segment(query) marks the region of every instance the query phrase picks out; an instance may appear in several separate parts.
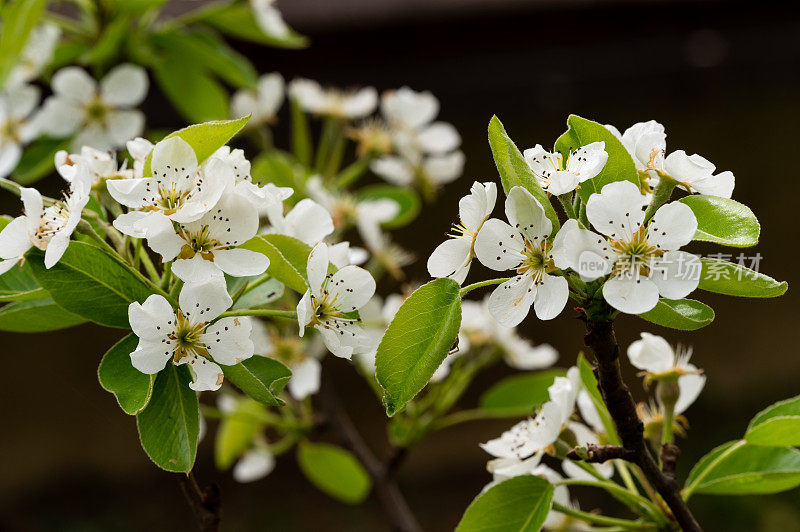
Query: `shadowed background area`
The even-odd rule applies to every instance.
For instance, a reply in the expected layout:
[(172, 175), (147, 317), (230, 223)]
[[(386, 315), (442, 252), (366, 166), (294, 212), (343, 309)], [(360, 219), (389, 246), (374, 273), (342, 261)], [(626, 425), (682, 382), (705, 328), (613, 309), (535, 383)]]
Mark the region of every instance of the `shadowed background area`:
[[(714, 2), (663, 2), (416, 0), (284, 0), (278, 3), (292, 27), (312, 38), (310, 49), (286, 52), (243, 44), (237, 46), (262, 72), (277, 71), (342, 86), (374, 85), (381, 90), (403, 86), (430, 90), (442, 100), (441, 119), (454, 123), (462, 135), (467, 164), (464, 176), (444, 191), (435, 207), (424, 210), (416, 222), (396, 235), (403, 245), (418, 252), (421, 260), (409, 269), (411, 281), (426, 279), (424, 262), (457, 215), (457, 202), (473, 180), (497, 180), (486, 138), (486, 125), (496, 113), (520, 148), (551, 144), (564, 129), (569, 112), (623, 128), (651, 118), (666, 124), (668, 148), (700, 153), (738, 178), (734, 198), (751, 206), (763, 225), (761, 244), (745, 254), (762, 253), (761, 270), (777, 279), (794, 281), (800, 252), (797, 212), (796, 125), (800, 120), (800, 11), (772, 5)], [(12, 530), (192, 530), (192, 518), (173, 477), (151, 465), (138, 444), (134, 419), (121, 414), (112, 396), (99, 388), (95, 370), (104, 351), (122, 332), (88, 325), (64, 331), (33, 336), (2, 333), (4, 383), (0, 389), (3, 435), (0, 441), (0, 528)], [(689, 465), (717, 444), (739, 437), (757, 410), (800, 391), (800, 370), (795, 329), (799, 316), (797, 291), (793, 289), (778, 300), (746, 300), (706, 294), (697, 297), (715, 308), (718, 320), (700, 332), (676, 334), (629, 316), (618, 319), (618, 338), (624, 349), (643, 329), (695, 347), (693, 361), (710, 376), (704, 392), (689, 412), (690, 439), (683, 442), (679, 473), (684, 479)], [(240, 485), (213, 469), (212, 442), (208, 436), (200, 445), (197, 474), (201, 482), (219, 482), (223, 496), (223, 521), (227, 530), (384, 530), (385, 526), (374, 496), (357, 508), (334, 502), (304, 481), (291, 454), (282, 456), (273, 475), (253, 485)], [(484, 469), (487, 455), (476, 446), (512, 424), (513, 420), (469, 423), (435, 434), (413, 450), (399, 473), (401, 486), (425, 530), (452, 530), (467, 505), (490, 478)], [(776, 496), (740, 498), (697, 496), (691, 506), (707, 530), (800, 531), (800, 490)], [(344, 360), (327, 358), (324, 371), (334, 381), (353, 417), (378, 451), (384, 445), (382, 408)], [(560, 366), (571, 366), (582, 345), (582, 327), (569, 308), (554, 322), (540, 322), (531, 316), (520, 329), (536, 342), (553, 344), (561, 352)], [(151, 127), (177, 128), (183, 125), (154, 86), (144, 108)], [(463, 404), (473, 404), (480, 392), (511, 371), (500, 365), (477, 380)], [(613, 506), (593, 492), (574, 491), (584, 509)], [(626, 362), (627, 379), (638, 399), (645, 398), (634, 372)], [(288, 146), (285, 116), (276, 132), (278, 146)], [(17, 213), (18, 202), (4, 194), (2, 213)], [(53, 177), (41, 185), (53, 195), (61, 184)], [(734, 251), (721, 249), (695, 247), (696, 251)], [(379, 292), (398, 288), (386, 283)]]

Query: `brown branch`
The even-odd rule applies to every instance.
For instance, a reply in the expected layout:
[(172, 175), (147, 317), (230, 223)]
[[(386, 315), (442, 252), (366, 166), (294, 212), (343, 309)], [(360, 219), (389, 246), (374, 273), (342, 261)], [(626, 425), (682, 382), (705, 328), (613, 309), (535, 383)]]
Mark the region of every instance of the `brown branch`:
[(680, 454), (680, 450), (676, 444), (668, 443), (662, 446), (661, 460), (663, 473), (670, 477), (675, 478), (676, 464)]
[(178, 474), (177, 477), (181, 490), (185, 497), (196, 519), (198, 526), (198, 530), (205, 532), (217, 532), (219, 528), (221, 516), (220, 494), (219, 489), (216, 484), (212, 484), (203, 491), (200, 487), (191, 471), (185, 475)]
[(399, 532), (421, 532), (421, 528), (406, 501), (392, 475), (393, 471), (387, 465), (380, 461), (366, 444), (348, 416), (331, 386), (330, 379), (323, 379), (319, 397), (331, 428), (335, 430), (345, 446), (352, 452), (365, 468), (372, 480), (376, 494), (390, 522), (392, 530)]
[(620, 459), (633, 462), (636, 454), (622, 446), (614, 445), (607, 445), (587, 444), (584, 449), (580, 448), (576, 448), (568, 452), (566, 456), (573, 460), (580, 460), (590, 463), (601, 463), (615, 459)]
[(623, 381), (619, 361), (619, 348), (614, 334), (612, 321), (586, 319), (586, 327), (585, 344), (593, 353), (596, 363), (595, 373), (598, 379), (598, 386), (611, 416), (615, 423), (623, 447), (632, 453), (632, 461), (638, 465), (647, 479), (661, 496), (672, 512), (675, 519), (684, 531), (698, 532), (702, 530), (684, 501), (680, 493), (680, 487), (674, 476), (668, 475), (660, 470), (652, 454), (646, 445), (643, 436), (644, 427), (636, 412), (636, 405), (630, 391)]

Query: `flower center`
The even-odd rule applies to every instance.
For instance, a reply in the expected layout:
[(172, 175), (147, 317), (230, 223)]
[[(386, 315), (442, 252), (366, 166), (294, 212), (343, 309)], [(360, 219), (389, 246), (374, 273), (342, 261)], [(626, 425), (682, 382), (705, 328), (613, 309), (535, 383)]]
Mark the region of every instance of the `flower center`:
[(164, 184), (159, 184), (159, 200), (157, 205), (162, 208), (167, 215), (173, 214), (182, 206), (189, 193), (180, 191), (174, 183), (168, 188)]
[(61, 203), (57, 203), (45, 209), (41, 218), (40, 223), (33, 238), (33, 242), (36, 247), (43, 250), (46, 248), (50, 241), (57, 232), (64, 228), (69, 218), (70, 212), (67, 206)]
[(87, 119), (87, 122), (97, 122), (102, 123), (104, 122), (108, 112), (108, 108), (104, 104), (101, 99), (95, 98), (85, 107), (85, 111)]
[(647, 240), (647, 230), (643, 224), (631, 237), (629, 240), (610, 240), (610, 247), (617, 253), (618, 257), (614, 267), (614, 274), (618, 275), (622, 273), (639, 274), (639, 275), (648, 276), (650, 271), (651, 262), (656, 258), (663, 255), (663, 251), (649, 244)]
[(8, 141), (15, 143), (19, 142), (19, 136), (18, 131), (22, 121), (18, 121), (11, 119), (7, 119), (4, 123), (0, 124), (0, 140)]
[(174, 332), (169, 335), (170, 339), (176, 342), (173, 358), (173, 362), (177, 363), (184, 357), (193, 354), (206, 357), (208, 358), (208, 353), (205, 345), (199, 340), (205, 329), (207, 324), (203, 323), (194, 324), (187, 319), (179, 309), (176, 314), (176, 327)]
[(517, 274), (523, 274), (530, 271), (534, 273), (535, 283), (539, 284), (544, 275), (556, 269), (551, 255), (552, 243), (545, 239), (541, 242), (532, 242), (526, 239), (525, 242), (525, 247), (522, 252), (523, 260), (521, 264), (517, 269)]
[(205, 253), (215, 249), (219, 249), (223, 247), (220, 242), (210, 235), (210, 230), (208, 225), (203, 225), (198, 232), (192, 233), (188, 231), (183, 231), (183, 237), (190, 249), (195, 253)]

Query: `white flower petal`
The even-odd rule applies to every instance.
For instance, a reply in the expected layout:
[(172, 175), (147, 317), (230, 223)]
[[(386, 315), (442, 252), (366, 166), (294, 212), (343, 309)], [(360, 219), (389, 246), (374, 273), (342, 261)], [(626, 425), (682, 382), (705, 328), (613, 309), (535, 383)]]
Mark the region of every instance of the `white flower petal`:
[(334, 302), (343, 312), (347, 313), (361, 308), (375, 293), (376, 283), (370, 273), (360, 267), (351, 265), (343, 268), (334, 273), (329, 280), (326, 289), (327, 293), (332, 297)]
[(132, 179), (114, 179), (106, 181), (106, 185), (109, 193), (116, 201), (130, 208), (136, 209), (155, 204), (158, 198), (158, 184), (155, 178), (134, 178)]
[(138, 337), (149, 340), (159, 340), (166, 337), (166, 335), (175, 329), (175, 314), (173, 309), (167, 300), (162, 296), (155, 294), (148, 296), (144, 303), (133, 302), (129, 305), (128, 314), (131, 328)]
[(298, 320), (299, 332), (299, 336), (303, 338), (305, 331), (305, 327), (310, 323), (314, 316), (314, 311), (311, 299), (311, 290), (305, 292), (303, 296), (298, 303), (296, 311)]
[(648, 226), (648, 243), (666, 251), (675, 250), (691, 242), (697, 230), (698, 224), (695, 214), (688, 205), (676, 201), (661, 206), (656, 212)]
[(302, 361), (291, 366), (292, 376), (287, 385), (287, 388), (294, 399), (301, 401), (307, 397), (318, 392), (320, 386), (321, 368), (320, 361), (313, 357), (307, 357)]
[(612, 252), (609, 248), (606, 240), (591, 231), (581, 228), (576, 219), (569, 219), (561, 227), (554, 240), (551, 253), (555, 264), (558, 268), (565, 269), (569, 268), (579, 273), (584, 280), (593, 280), (610, 273), (612, 266)]
[(112, 146), (116, 148), (125, 147), (127, 142), (141, 135), (144, 131), (145, 117), (141, 111), (135, 110), (115, 110), (109, 112), (106, 121), (106, 125), (109, 141)]
[(232, 305), (232, 300), (226, 289), (224, 279), (218, 278), (202, 283), (192, 283), (184, 285), (179, 296), (179, 303), (184, 315), (194, 323), (207, 323), (215, 319)]
[(674, 366), (675, 360), (675, 353), (672, 347), (663, 337), (645, 332), (641, 332), (641, 339), (633, 342), (629, 347), (627, 353), (632, 365), (638, 369), (652, 373), (662, 373), (668, 371)]
[(69, 244), (69, 236), (62, 234), (56, 234), (49, 242), (45, 251), (44, 264), (47, 269), (51, 268), (61, 259)]
[(460, 151), (456, 151), (446, 155), (435, 155), (427, 157), (423, 162), (423, 171), (430, 177), (434, 184), (444, 184), (449, 183), (458, 178), (463, 172), (465, 161), (464, 153)]
[(152, 250), (161, 255), (163, 261), (166, 262), (173, 260), (180, 252), (182, 247), (185, 243), (181, 237), (177, 235), (170, 219), (160, 212), (154, 212), (138, 220), (134, 225), (134, 229), (139, 232), (144, 232), (146, 236), (148, 245)]
[(232, 472), (233, 477), (237, 482), (246, 483), (259, 480), (267, 476), (274, 470), (275, 464), (275, 459), (272, 453), (265, 449), (251, 449), (243, 454), (234, 466)]
[(114, 227), (123, 234), (136, 238), (144, 238), (148, 235), (146, 231), (138, 222), (151, 215), (152, 213), (141, 211), (130, 211), (130, 212), (122, 214), (115, 219), (113, 223)]
[[(694, 402), (701, 393), (706, 381), (706, 376), (702, 374), (697, 374), (691, 373), (679, 377), (678, 382), (680, 393), (679, 398), (675, 405), (675, 414), (681, 414), (687, 410)], [(695, 367), (690, 364), (684, 369), (695, 370)]]
[(567, 161), (566, 170), (577, 176), (579, 181), (583, 182), (596, 176), (602, 171), (608, 159), (608, 154), (605, 150), (605, 143), (601, 141), (599, 142), (594, 142), (579, 148), (572, 153)]
[(285, 220), (286, 233), (304, 242), (309, 245), (314, 245), (333, 232), (334, 228), (333, 221), (328, 211), (322, 206), (310, 199), (303, 199), (295, 205), (293, 209), (286, 215)]
[(150, 340), (142, 338), (140, 339), (136, 349), (130, 354), (131, 362), (133, 367), (143, 373), (152, 375), (162, 370), (173, 355), (173, 351), (172, 346), (168, 346), (160, 340)]
[(70, 66), (61, 69), (54, 74), (51, 81), (51, 86), (54, 92), (59, 98), (63, 98), (69, 101), (84, 104), (89, 102), (95, 97), (97, 89), (97, 85), (94, 79), (82, 69), (74, 66)]
[(483, 265), (496, 271), (504, 271), (517, 268), (522, 262), (524, 246), (523, 237), (518, 231), (502, 220), (492, 218), (486, 221), (483, 225), (475, 240), (474, 249), (476, 256)]
[(567, 302), (569, 295), (569, 287), (566, 279), (562, 277), (545, 274), (536, 292), (536, 296), (534, 304), (534, 309), (538, 318), (542, 320), (549, 320), (554, 318), (560, 314)]
[(55, 137), (65, 137), (70, 135), (78, 128), (84, 117), (83, 111), (78, 107), (76, 103), (58, 96), (51, 96), (46, 99), (41, 110), (36, 115), (34, 120), (42, 132)]
[(122, 64), (112, 69), (102, 80), (100, 86), (101, 96), (104, 103), (117, 107), (133, 107), (139, 105), (144, 99), (147, 94), (149, 84), (146, 72), (143, 68), (130, 64)]
[(495, 206), (497, 191), (496, 184), (490, 182), (482, 183), (475, 181), (472, 186), (470, 194), (461, 198), (459, 202), (459, 217), (462, 225), (467, 229), (473, 232), (477, 232), (485, 220), (491, 213)]
[(617, 181), (605, 185), (599, 194), (592, 194), (587, 203), (586, 213), (589, 220), (596, 230), (603, 234), (617, 239), (629, 236), (639, 229), (644, 221), (644, 214), (643, 210), (644, 200), (638, 186), (628, 181)]
[(359, 90), (346, 98), (342, 108), (345, 116), (351, 118), (362, 118), (372, 113), (378, 107), (378, 95), (377, 90), (373, 87), (366, 87)]
[(440, 122), (434, 122), (426, 127), (418, 133), (417, 140), (425, 153), (433, 153), (440, 154), (447, 153), (457, 148), (461, 143), (461, 137), (453, 125), (448, 123)]
[(630, 314), (641, 314), (654, 308), (658, 301), (659, 292), (656, 284), (649, 279), (638, 275), (622, 275), (611, 277), (603, 286), (603, 296), (608, 304), (620, 311)]
[(10, 222), (0, 233), (0, 258), (5, 259), (16, 259), (23, 256), (32, 246), (28, 232), (28, 219), (24, 216), (19, 216)]
[(151, 167), (153, 176), (159, 183), (170, 190), (174, 184), (179, 191), (189, 191), (192, 187), (198, 164), (197, 158), (194, 151), (190, 145), (179, 137), (175, 136), (163, 140), (156, 144), (152, 153)]
[(509, 223), (525, 236), (530, 242), (539, 243), (549, 236), (552, 230), (552, 223), (547, 217), (542, 206), (536, 198), (523, 187), (515, 186), (510, 191), (505, 203), (506, 213)]
[(172, 271), (177, 277), (186, 283), (201, 283), (208, 282), (216, 278), (223, 279), (223, 272), (216, 263), (216, 261), (209, 261), (204, 259), (200, 254), (197, 254), (190, 259), (178, 259), (173, 262)]
[(430, 91), (417, 92), (406, 86), (394, 91), (386, 91), (383, 95), (381, 101), (381, 110), (387, 120), (415, 129), (431, 122), (439, 112), (439, 101)]
[(731, 198), (735, 185), (735, 178), (733, 173), (729, 171), (725, 171), (696, 182), (693, 186), (694, 191), (700, 194), (716, 196), (727, 198)]
[(9, 142), (0, 142), (0, 177), (5, 177), (11, 173), (16, 168), (23, 153), (22, 147), (18, 144)]
[(403, 158), (394, 156), (384, 156), (374, 160), (370, 164), (371, 171), (392, 183), (403, 186), (408, 186), (414, 181), (414, 174), (413, 169)]
[(325, 243), (320, 242), (312, 250), (309, 254), (307, 262), (307, 277), (311, 292), (315, 297), (319, 297), (321, 293), (321, 289), (326, 276), (327, 276), (329, 262), (328, 255), (328, 249)]
[(236, 277), (241, 277), (259, 275), (264, 273), (269, 265), (269, 259), (264, 255), (260, 253), (248, 250), (240, 249), (232, 249), (230, 250), (216, 250), (214, 253), (214, 264), (227, 274)]
[(193, 380), (188, 386), (195, 391), (215, 391), (219, 389), (223, 381), (224, 376), (220, 366), (204, 357), (194, 354), (190, 354), (183, 357), (176, 363), (177, 365), (186, 364), (190, 371)]
[(682, 150), (678, 150), (669, 154), (664, 161), (664, 171), (674, 179), (691, 187), (697, 182), (701, 181), (711, 176), (715, 170), (715, 166), (710, 162), (698, 154), (688, 155)]
[(226, 317), (219, 320), (209, 326), (201, 337), (201, 341), (205, 344), (213, 360), (224, 365), (234, 365), (254, 355), (254, 345), (250, 337), (252, 327), (250, 318), (242, 317)]
[(427, 268), (430, 275), (435, 278), (450, 277), (460, 283), (466, 278), (471, 258), (472, 244), (470, 240), (463, 238), (450, 238), (437, 246), (427, 261)]
[(498, 286), (491, 294), (488, 301), (488, 307), (491, 314), (500, 324), (509, 327), (514, 327), (523, 321), (528, 314), (536, 296), (536, 292), (532, 275), (528, 273), (513, 278)]
[(652, 265), (650, 278), (657, 286), (661, 296), (668, 299), (680, 299), (686, 297), (697, 288), (701, 276), (702, 264), (699, 257), (691, 253), (680, 251), (671, 251), (666, 253)]

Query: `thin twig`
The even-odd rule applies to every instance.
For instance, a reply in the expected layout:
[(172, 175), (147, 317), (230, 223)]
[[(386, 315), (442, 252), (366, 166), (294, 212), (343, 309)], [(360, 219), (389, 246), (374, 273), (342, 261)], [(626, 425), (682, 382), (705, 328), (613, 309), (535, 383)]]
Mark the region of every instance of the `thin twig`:
[(177, 478), (182, 491), (196, 519), (198, 525), (198, 529), (204, 532), (215, 532), (219, 530), (221, 515), (220, 492), (216, 484), (211, 484), (204, 491), (200, 488), (191, 470), (187, 475), (178, 474)]

